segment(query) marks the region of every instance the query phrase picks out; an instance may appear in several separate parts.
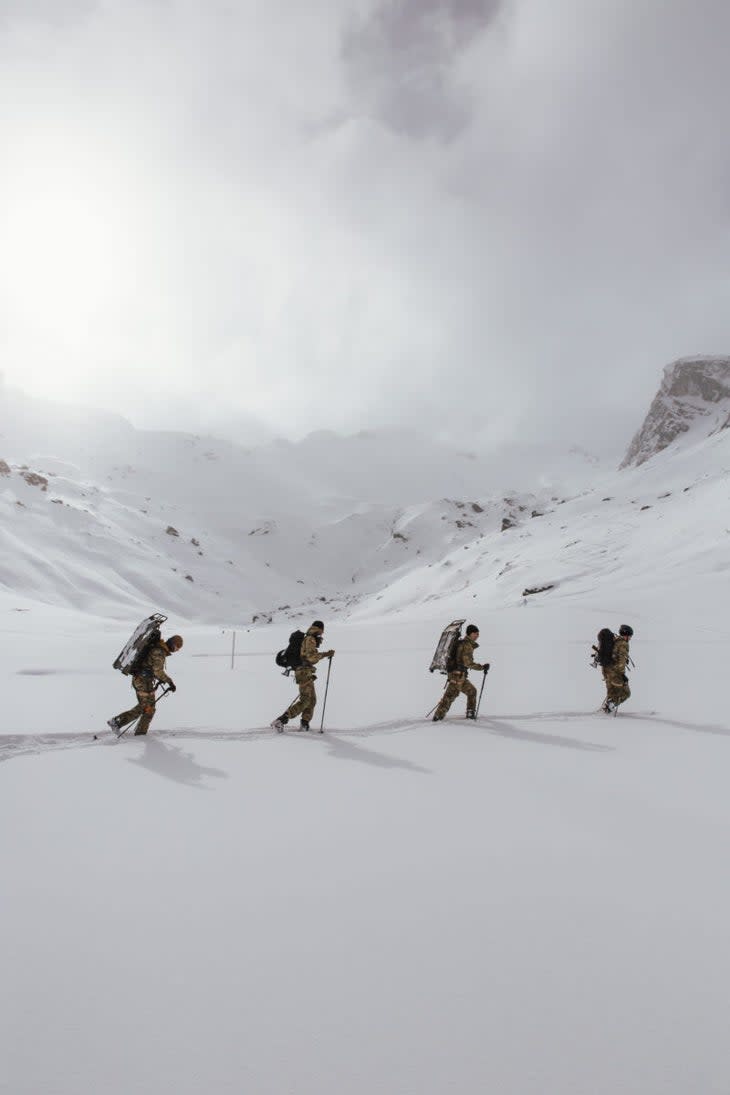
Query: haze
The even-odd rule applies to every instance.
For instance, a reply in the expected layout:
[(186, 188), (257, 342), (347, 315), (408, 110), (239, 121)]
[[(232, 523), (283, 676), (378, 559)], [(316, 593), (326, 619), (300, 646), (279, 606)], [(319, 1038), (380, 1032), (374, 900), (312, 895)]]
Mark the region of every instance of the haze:
[(221, 0), (1, 0), (0, 7), (0, 353), (7, 380), (29, 392), (121, 411), (137, 425), (215, 431), (235, 437), (405, 425), (460, 437), (594, 440), (619, 435), (623, 448), (653, 395), (662, 366), (679, 355), (728, 351), (728, 144), (724, 114), (729, 97), (730, 8), (717, 0), (327, 0), (225, 3)]

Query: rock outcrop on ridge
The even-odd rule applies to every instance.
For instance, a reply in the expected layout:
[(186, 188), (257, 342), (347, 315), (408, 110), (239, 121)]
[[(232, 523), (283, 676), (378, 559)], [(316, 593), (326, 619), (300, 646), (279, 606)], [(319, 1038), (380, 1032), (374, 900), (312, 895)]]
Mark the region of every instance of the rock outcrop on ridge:
[(665, 367), (660, 388), (640, 429), (634, 437), (620, 467), (638, 466), (691, 431), (699, 439), (710, 435), (730, 425), (730, 357), (693, 357), (680, 359)]

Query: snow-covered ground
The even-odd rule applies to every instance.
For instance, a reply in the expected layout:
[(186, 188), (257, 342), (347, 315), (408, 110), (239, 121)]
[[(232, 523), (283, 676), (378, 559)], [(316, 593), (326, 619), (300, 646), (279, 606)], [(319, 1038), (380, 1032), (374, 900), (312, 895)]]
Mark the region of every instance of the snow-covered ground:
[[(442, 686), (426, 669), (444, 617), (415, 614), (328, 625), (326, 641), (336, 647), (323, 735), (273, 734), (265, 724), (287, 704), (293, 689), (273, 663), (274, 629), (240, 632), (232, 671), (230, 635), (211, 628), (187, 628), (185, 648), (168, 663), (180, 689), (162, 702), (149, 739), (111, 740), (103, 721), (128, 703), (129, 685), (108, 667), (125, 637), (117, 624), (3, 597), (0, 618), (5, 714), (0, 767), (0, 826), (6, 835), (0, 890), (6, 943), (1, 1025), (5, 1038), (2, 1090), (17, 1095), (235, 1092), (352, 1095), (497, 1091), (509, 1095), (726, 1092), (730, 1083), (725, 1034), (730, 957), (726, 943), (730, 885), (724, 866), (730, 827), (726, 772), (730, 761), (730, 721), (726, 715), (727, 601), (684, 581), (673, 596), (617, 592), (614, 602), (563, 597), (480, 614), (483, 656), (492, 662), (479, 723), (424, 721)], [(598, 627), (625, 618), (635, 625), (633, 697), (618, 719), (595, 714), (603, 692), (587, 651)]]
[[(342, 498), (351, 446), (316, 436), (296, 452), (344, 459), (312, 518), (325, 536), (313, 546), (299, 601), (252, 627), (251, 603), (277, 610), (271, 597), (302, 556), (302, 544), (273, 525), (247, 539), (232, 579), (223, 547), (238, 543), (256, 494), (277, 483), (277, 504), (304, 536), (307, 513), (272, 468), (241, 490), (243, 513), (227, 518), (226, 499), (200, 469), (215, 461), (179, 437), (145, 440), (144, 480), (154, 500), (154, 537), (137, 512), (139, 487), (125, 496), (124, 470), (89, 483), (89, 513), (80, 513), (83, 471), (62, 469), (74, 455), (58, 437), (49, 489), (23, 478), (21, 437), (0, 482), (0, 654), (4, 697), (0, 745), (0, 829), (4, 834), (0, 891), (4, 939), (0, 1089), (3, 1095), (239, 1095), (433, 1095), (495, 1092), (501, 1095), (726, 1095), (730, 1085), (725, 1038), (730, 955), (727, 945), (730, 733), (726, 689), (730, 628), (730, 430), (711, 437), (687, 438), (636, 469), (593, 471), (592, 481), (557, 490), (542, 482), (476, 499), (429, 500), (415, 480), (401, 507), (368, 496), (367, 463), (352, 465), (359, 498)], [(167, 664), (179, 690), (162, 701), (148, 739), (112, 739), (105, 720), (131, 703), (130, 685), (110, 665), (140, 615), (164, 610), (186, 644)], [(293, 687), (272, 662), (293, 624), (323, 617), (327, 644), (335, 647), (324, 733), (274, 735), (267, 724), (293, 699)], [(461, 698), (444, 724), (425, 719), (444, 683), (426, 671), (441, 627), (459, 616), (482, 626), (480, 656), (492, 663), (477, 724), (464, 722)], [(604, 691), (588, 655), (599, 627), (634, 625), (632, 698), (616, 719), (597, 713)], [(162, 493), (176, 484), (170, 453), (176, 451), (189, 479), (176, 485), (175, 506), (207, 514), (206, 575), (186, 600), (174, 583), (195, 529), (165, 534)], [(232, 507), (245, 456), (220, 450)], [(358, 594), (333, 600), (341, 575), (358, 562)], [(275, 566), (256, 553), (266, 538), (278, 544)]]

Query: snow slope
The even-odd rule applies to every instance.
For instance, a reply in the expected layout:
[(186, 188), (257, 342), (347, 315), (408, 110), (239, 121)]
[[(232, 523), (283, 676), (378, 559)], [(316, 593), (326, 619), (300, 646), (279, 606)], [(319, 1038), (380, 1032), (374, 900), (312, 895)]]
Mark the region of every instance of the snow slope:
[[(343, 438), (320, 431), (297, 443), (277, 442), (248, 449), (227, 442), (190, 435), (136, 431), (121, 418), (46, 403), (7, 389), (0, 392), (0, 585), (42, 601), (120, 617), (147, 612), (152, 598), (184, 618), (241, 625), (254, 619), (310, 614), (312, 604), (325, 601), (340, 609), (383, 587), (418, 563), (439, 561), (446, 552), (498, 527), (514, 508), (497, 486), (504, 473), (499, 461), (459, 451), (439, 441), (392, 430)], [(547, 474), (518, 500), (520, 506), (534, 508), (554, 493)], [(573, 467), (576, 481), (596, 471), (587, 455), (576, 452), (560, 461), (561, 472)]]

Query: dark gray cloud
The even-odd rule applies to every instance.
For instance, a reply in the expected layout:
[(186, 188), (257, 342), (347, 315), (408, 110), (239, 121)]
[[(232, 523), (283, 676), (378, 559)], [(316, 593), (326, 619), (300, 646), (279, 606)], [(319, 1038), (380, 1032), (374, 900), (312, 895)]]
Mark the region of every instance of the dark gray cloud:
[(384, 0), (373, 10), (353, 21), (343, 37), (342, 55), (353, 90), (361, 108), (398, 132), (415, 138), (434, 136), (451, 140), (464, 128), (475, 106), (473, 93), (454, 76), (454, 63), (460, 53), (494, 20), (502, 5), (502, 0)]

